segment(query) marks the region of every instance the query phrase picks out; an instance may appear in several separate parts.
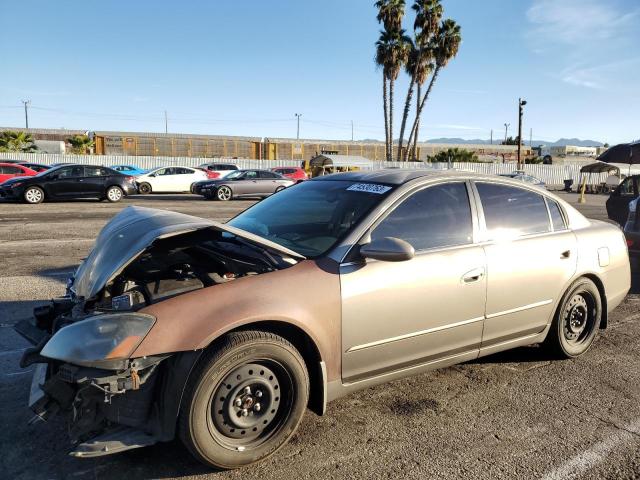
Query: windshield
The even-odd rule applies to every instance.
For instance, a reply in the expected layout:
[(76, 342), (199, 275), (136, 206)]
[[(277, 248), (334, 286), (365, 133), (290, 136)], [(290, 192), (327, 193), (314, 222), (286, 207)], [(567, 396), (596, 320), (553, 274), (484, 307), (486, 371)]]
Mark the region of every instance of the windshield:
[(56, 167), (52, 167), (42, 171), (35, 175), (37, 177), (41, 177), (52, 173), (62, 168), (62, 166), (58, 166)]
[(309, 181), (288, 188), (268, 198), (242, 213), (230, 221), (230, 225), (255, 234), (288, 248), (307, 257), (316, 257), (325, 253), (351, 230), (366, 215), (389, 194), (393, 187), (387, 185), (348, 181)]
[(235, 170), (225, 176), (225, 179), (229, 179), (236, 178), (241, 176), (246, 172), (239, 170)]

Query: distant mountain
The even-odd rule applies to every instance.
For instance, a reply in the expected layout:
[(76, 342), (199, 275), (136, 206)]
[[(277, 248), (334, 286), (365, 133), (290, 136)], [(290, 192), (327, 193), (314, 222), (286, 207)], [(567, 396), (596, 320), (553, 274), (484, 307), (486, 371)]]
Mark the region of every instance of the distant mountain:
[[(552, 142), (541, 140), (533, 140), (532, 143), (535, 146), (541, 145), (552, 146), (562, 146), (566, 145), (581, 146), (603, 146), (602, 142), (591, 140), (583, 140), (576, 138), (560, 138), (558, 141)], [(427, 143), (456, 144), (491, 144), (490, 140), (476, 139), (468, 140), (460, 138), (436, 138), (427, 140)], [(501, 139), (494, 139), (494, 144), (500, 144)], [(525, 144), (529, 143), (528, 139), (525, 138)]]

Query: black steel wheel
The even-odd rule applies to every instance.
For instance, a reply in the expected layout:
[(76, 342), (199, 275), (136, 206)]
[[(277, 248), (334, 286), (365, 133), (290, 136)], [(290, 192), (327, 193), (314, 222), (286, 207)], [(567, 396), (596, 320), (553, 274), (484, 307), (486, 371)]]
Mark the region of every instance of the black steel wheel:
[(580, 278), (567, 291), (560, 302), (549, 332), (545, 341), (545, 346), (560, 357), (571, 358), (581, 355), (589, 349), (593, 342), (599, 328), (602, 316), (602, 301), (600, 293), (596, 285), (589, 278)]
[(180, 420), (180, 435), (185, 444), (199, 461), (215, 468), (228, 469), (241, 467), (261, 460), (277, 451), (294, 433), (303, 415), (308, 401), (309, 381), (304, 361), (298, 351), (286, 339), (270, 333), (259, 331), (233, 332), (222, 339), (219, 345), (207, 352), (190, 378), (181, 411)]
[(146, 182), (144, 182), (138, 185), (138, 192), (141, 194), (148, 194), (152, 192), (152, 188), (150, 184)]

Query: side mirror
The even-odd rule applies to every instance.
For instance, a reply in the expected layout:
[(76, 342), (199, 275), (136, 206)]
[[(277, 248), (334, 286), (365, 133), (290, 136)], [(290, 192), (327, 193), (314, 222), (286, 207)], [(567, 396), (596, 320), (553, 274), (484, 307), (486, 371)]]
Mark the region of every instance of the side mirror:
[(375, 240), (360, 247), (360, 253), (363, 257), (382, 261), (397, 262), (406, 261), (412, 259), (415, 255), (414, 247), (407, 242), (401, 239), (393, 237), (385, 237), (381, 239)]

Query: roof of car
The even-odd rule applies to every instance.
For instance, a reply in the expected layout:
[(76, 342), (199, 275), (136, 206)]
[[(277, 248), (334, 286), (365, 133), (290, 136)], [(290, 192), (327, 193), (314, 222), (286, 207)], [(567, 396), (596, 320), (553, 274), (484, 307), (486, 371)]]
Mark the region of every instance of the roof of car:
[(355, 171), (321, 176), (313, 178), (312, 180), (319, 181), (344, 180), (351, 181), (372, 182), (399, 185), (418, 178), (471, 178), (475, 177), (480, 178), (486, 178), (487, 175), (464, 171), (427, 169), (380, 169), (382, 170)]

